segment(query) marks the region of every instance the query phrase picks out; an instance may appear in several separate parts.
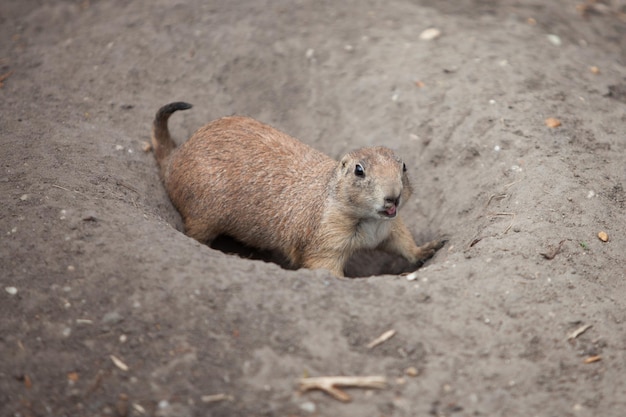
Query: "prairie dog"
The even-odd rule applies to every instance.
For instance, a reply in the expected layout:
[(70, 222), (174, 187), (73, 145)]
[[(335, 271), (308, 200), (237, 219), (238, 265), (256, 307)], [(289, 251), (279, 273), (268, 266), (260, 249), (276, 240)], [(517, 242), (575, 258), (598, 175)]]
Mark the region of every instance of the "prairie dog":
[(253, 247), (281, 252), (295, 268), (326, 269), (338, 276), (344, 276), (344, 267), (349, 257), (358, 250), (376, 248), (403, 256), (413, 264), (430, 257), (445, 243), (437, 240), (418, 247), (397, 212), (412, 193), (404, 162), (389, 149), (383, 146), (363, 148), (347, 154), (337, 161), (282, 132), (251, 118), (237, 116), (220, 118), (202, 127), (185, 143), (177, 148), (169, 133), (167, 122), (173, 112), (191, 108), (191, 104), (176, 102), (164, 106), (156, 112), (152, 133), (152, 144), (163, 182), (171, 200), (182, 217), (187, 235), (203, 243), (209, 243), (219, 235), (225, 234)]

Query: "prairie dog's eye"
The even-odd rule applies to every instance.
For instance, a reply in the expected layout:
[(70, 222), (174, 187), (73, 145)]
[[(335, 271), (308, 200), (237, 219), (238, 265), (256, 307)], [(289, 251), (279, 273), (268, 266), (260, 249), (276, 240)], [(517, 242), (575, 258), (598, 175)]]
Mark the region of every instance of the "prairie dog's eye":
[(406, 172), (407, 170), (407, 168), (405, 163), (403, 163), (403, 172)]
[(365, 175), (364, 170), (361, 164), (356, 164), (354, 174), (359, 177), (364, 177)]

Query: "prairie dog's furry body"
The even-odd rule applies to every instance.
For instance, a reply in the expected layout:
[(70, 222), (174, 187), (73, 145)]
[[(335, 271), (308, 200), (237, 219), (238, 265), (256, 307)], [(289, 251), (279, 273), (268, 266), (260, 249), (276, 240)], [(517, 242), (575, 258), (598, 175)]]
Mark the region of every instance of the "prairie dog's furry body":
[(347, 260), (356, 250), (377, 248), (401, 255), (413, 264), (431, 256), (444, 244), (440, 240), (418, 247), (397, 212), (410, 195), (411, 189), (404, 164), (390, 149), (383, 147), (364, 148), (347, 154), (338, 162), (320, 152), (269, 126), (247, 117), (225, 117), (214, 121), (199, 129), (187, 142), (177, 149), (169, 133), (166, 121), (173, 112), (190, 108), (189, 104), (178, 102), (164, 106), (156, 113), (151, 140), (164, 184), (173, 203), (182, 216), (187, 234), (199, 241), (209, 243), (219, 235), (225, 234), (253, 247), (282, 252), (294, 267), (324, 268), (341, 277)]

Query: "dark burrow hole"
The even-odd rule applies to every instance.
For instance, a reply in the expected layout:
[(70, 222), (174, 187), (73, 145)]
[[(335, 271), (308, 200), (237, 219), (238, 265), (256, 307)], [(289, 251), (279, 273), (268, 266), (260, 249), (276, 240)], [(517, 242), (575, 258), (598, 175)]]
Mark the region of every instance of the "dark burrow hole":
[[(421, 265), (413, 265), (400, 256), (390, 254), (376, 250), (370, 250), (357, 253), (350, 259), (346, 267), (345, 275), (348, 277), (364, 277), (387, 274), (399, 274), (416, 270)], [(221, 235), (211, 243), (210, 247), (225, 253), (252, 260), (258, 260), (275, 263), (285, 269), (294, 270), (289, 264), (286, 258), (280, 254), (270, 251), (256, 249), (240, 242), (228, 236)]]

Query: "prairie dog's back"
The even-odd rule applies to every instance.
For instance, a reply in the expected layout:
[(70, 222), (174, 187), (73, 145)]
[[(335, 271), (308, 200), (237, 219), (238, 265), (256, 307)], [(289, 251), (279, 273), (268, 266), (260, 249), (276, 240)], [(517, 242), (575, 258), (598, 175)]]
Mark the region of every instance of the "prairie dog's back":
[[(248, 244), (274, 248), (281, 245), (279, 241), (300, 239), (303, 230), (314, 229), (327, 194), (327, 190), (336, 162), (322, 153), (269, 126), (247, 117), (225, 117), (212, 122), (201, 128), (166, 161), (164, 181), (172, 199), (184, 219), (196, 219), (195, 223), (216, 225), (210, 228), (216, 232), (228, 231), (232, 235), (240, 232), (252, 235), (252, 240), (260, 240)], [(215, 234), (204, 236), (200, 232), (197, 240), (213, 240)]]

